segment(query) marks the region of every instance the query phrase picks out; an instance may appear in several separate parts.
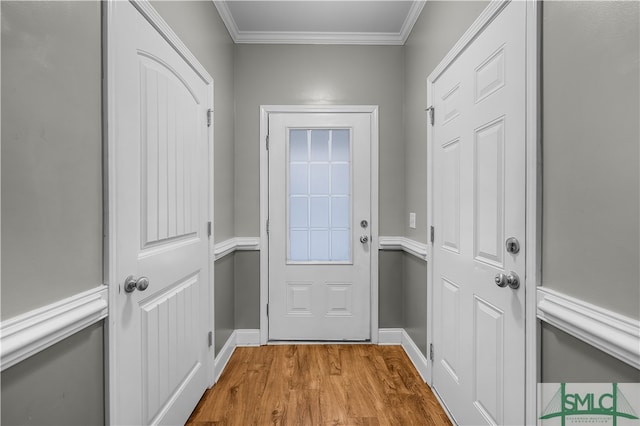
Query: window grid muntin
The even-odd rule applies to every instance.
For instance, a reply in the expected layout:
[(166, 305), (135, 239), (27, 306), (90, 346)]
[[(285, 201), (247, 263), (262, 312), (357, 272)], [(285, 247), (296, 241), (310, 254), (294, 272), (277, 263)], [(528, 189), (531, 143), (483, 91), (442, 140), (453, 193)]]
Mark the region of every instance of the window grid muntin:
[[(353, 178), (351, 169), (352, 153), (352, 131), (347, 128), (289, 128), (287, 135), (287, 263), (308, 264), (327, 263), (352, 264), (352, 244), (351, 231)], [(312, 193), (312, 168), (314, 166), (327, 166), (327, 190), (323, 193)], [(328, 203), (326, 216), (327, 226), (312, 226), (312, 200), (326, 199)], [(315, 133), (327, 132), (328, 137), (326, 161), (313, 159)], [(292, 205), (299, 203), (293, 200), (306, 200), (306, 226), (292, 226)], [(336, 169), (346, 166), (348, 183), (341, 194), (333, 194), (333, 177), (334, 165)], [(334, 206), (346, 201), (346, 226), (334, 227), (335, 215)], [(312, 244), (320, 232), (327, 232), (325, 257), (313, 252), (319, 248)], [(293, 180), (293, 170), (300, 166), (305, 166), (303, 175), (306, 180), (306, 192), (302, 193), (300, 189), (305, 186)], [(296, 240), (305, 245), (304, 253), (294, 253)], [(300, 135), (304, 135), (305, 155), (300, 155)], [(341, 234), (342, 244), (338, 244), (336, 239)], [(343, 169), (342, 178), (346, 177)], [(335, 255), (341, 253), (340, 259)]]

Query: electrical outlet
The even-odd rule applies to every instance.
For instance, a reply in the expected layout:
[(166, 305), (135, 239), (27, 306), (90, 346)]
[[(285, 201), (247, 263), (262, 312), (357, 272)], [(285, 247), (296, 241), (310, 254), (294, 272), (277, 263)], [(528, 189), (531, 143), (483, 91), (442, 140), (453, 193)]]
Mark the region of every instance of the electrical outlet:
[(413, 212), (412, 211), (409, 215), (409, 227), (413, 229), (417, 228), (416, 227), (416, 214)]

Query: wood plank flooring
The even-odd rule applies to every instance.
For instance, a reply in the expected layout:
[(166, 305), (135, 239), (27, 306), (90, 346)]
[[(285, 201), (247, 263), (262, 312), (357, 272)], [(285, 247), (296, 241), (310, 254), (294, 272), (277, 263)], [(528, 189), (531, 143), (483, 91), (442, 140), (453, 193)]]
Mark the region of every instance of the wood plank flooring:
[(192, 426), (221, 425), (450, 425), (451, 423), (428, 386), (422, 380), (401, 346), (353, 345), (329, 344), (325, 345), (282, 345), (237, 348), (216, 385), (206, 392), (192, 414), (187, 424)]

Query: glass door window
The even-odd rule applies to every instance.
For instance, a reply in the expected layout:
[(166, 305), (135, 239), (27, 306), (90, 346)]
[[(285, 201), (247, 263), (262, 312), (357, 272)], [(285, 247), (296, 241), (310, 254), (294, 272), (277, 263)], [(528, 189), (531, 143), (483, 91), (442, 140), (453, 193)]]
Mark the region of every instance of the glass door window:
[(288, 216), (287, 220), (288, 238), (287, 263), (351, 263), (351, 243), (351, 131), (347, 129), (289, 129), (288, 136)]

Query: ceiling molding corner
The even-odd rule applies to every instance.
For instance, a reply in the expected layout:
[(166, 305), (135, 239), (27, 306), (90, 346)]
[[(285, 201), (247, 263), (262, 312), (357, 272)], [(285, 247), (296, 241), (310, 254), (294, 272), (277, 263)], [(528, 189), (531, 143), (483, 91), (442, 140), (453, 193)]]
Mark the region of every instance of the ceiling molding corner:
[(239, 33), (238, 27), (228, 6), (226, 1), (220, 0), (212, 0), (217, 9), (219, 14), (229, 33), (234, 43), (238, 43)]
[(402, 43), (400, 43), (404, 45), (408, 38), (423, 9), (426, 3), (426, 0), (420, 0), (416, 1), (413, 1), (411, 8), (404, 22), (400, 32)]
[(227, 3), (229, 0), (212, 0), (234, 43), (239, 44), (316, 44), (339, 45), (404, 45), (410, 34), (427, 0), (414, 0), (400, 31), (396, 33), (386, 32), (321, 32), (299, 31), (292, 32), (286, 31), (240, 31)]

